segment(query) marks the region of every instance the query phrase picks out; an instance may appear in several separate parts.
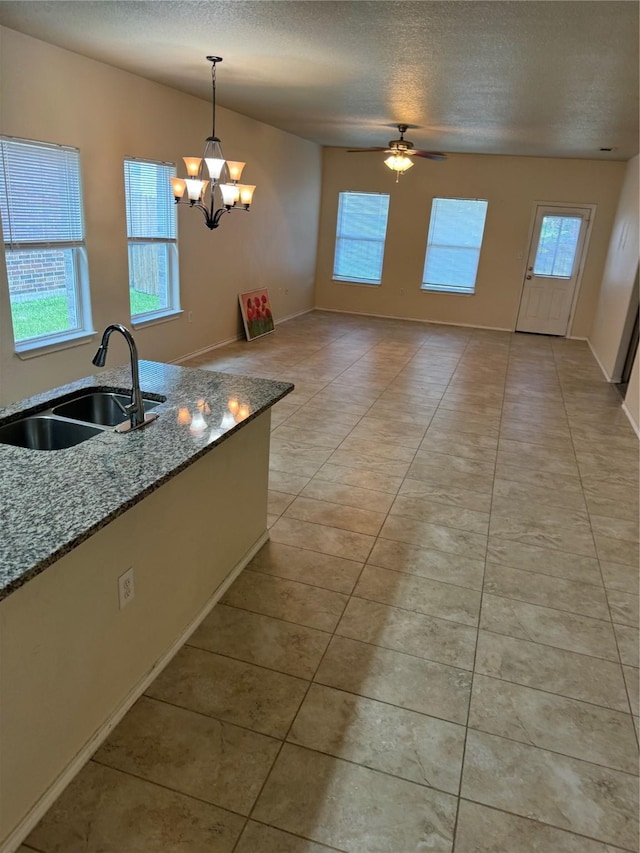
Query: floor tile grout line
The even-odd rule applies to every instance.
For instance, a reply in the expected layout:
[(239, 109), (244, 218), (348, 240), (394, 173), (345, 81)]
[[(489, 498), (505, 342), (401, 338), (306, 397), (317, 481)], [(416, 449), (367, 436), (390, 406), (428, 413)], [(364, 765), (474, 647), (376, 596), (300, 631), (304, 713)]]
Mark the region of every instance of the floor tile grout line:
[[(460, 796), (460, 801), (482, 806), (483, 807), (499, 813), (514, 817), (542, 826), (560, 830), (568, 835), (578, 838), (583, 838), (611, 848), (612, 851), (621, 851), (621, 853), (638, 853), (630, 848), (620, 846), (610, 841), (603, 841), (601, 839), (558, 826), (554, 824), (547, 823), (536, 818), (514, 812), (510, 812), (497, 806), (485, 803), (479, 800), (474, 800), (468, 797)], [(516, 853), (516, 851), (508, 851), (508, 853)], [(546, 853), (546, 851), (541, 851), (541, 853)]]
[[(262, 819), (252, 817), (247, 819), (247, 824), (252, 821), (266, 827), (274, 829), (277, 831), (304, 841), (308, 841), (317, 845), (319, 842), (314, 841), (311, 837), (305, 836), (292, 832), (289, 830), (283, 830), (273, 824), (271, 824)], [(345, 849), (339, 848), (323, 843), (322, 846), (332, 853), (349, 853), (349, 851)], [(229, 853), (234, 853), (238, 842), (236, 842), (236, 846)], [(252, 851), (252, 853), (259, 853), (259, 851)], [(238, 841), (242, 838), (242, 833), (238, 840)]]
[[(582, 762), (589, 765), (622, 774), (636, 781), (640, 776), (640, 772), (633, 773), (611, 765), (602, 763), (591, 759), (547, 747), (534, 743), (520, 740), (493, 732), (476, 726), (468, 726), (469, 730), (486, 735), (490, 737), (514, 743), (524, 747), (559, 756), (574, 761)], [(629, 720), (630, 725), (633, 729), (633, 722)]]
[[(569, 654), (576, 655), (594, 660), (600, 660), (615, 664), (619, 663), (617, 659), (607, 658), (597, 655), (579, 651), (550, 643), (532, 639), (513, 636), (497, 630), (485, 628), (480, 624), (477, 630), (489, 634), (505, 637), (520, 642), (530, 643), (533, 645), (552, 649)], [(500, 679), (506, 681), (510, 679)]]
[[(209, 720), (212, 720), (231, 727), (236, 728), (248, 733), (255, 734), (273, 741), (279, 742), (284, 739), (277, 735), (267, 733), (238, 722), (232, 721), (228, 719), (198, 710), (179, 704), (175, 701), (151, 695), (146, 693), (142, 695), (148, 699), (170, 707), (191, 713)], [(237, 659), (228, 657), (228, 659), (246, 663)], [(267, 670), (273, 672), (282, 672), (275, 670)], [(308, 679), (298, 679), (301, 680), (308, 681)], [(248, 664), (250, 667), (254, 664)], [(259, 668), (265, 669), (263, 666)]]
[[(595, 616), (575, 610), (570, 610), (565, 607), (561, 607), (553, 604), (544, 604), (530, 599), (517, 597), (515, 594), (508, 594), (504, 592), (486, 591), (484, 594), (511, 601), (515, 601), (535, 607), (538, 607), (556, 612), (593, 620), (593, 621), (607, 625), (614, 624), (609, 617), (603, 617)], [(595, 589), (605, 592), (605, 588), (597, 585), (587, 585)], [(536, 575), (542, 574), (532, 571), (529, 574)], [(515, 567), (504, 565), (504, 568), (510, 569)], [(556, 577), (548, 575), (540, 575), (543, 577)], [(492, 561), (492, 565), (496, 565), (503, 566), (503, 564), (494, 564)], [(513, 569), (516, 571), (527, 571), (525, 570)], [(556, 578), (559, 580), (568, 580), (563, 578)], [(576, 581), (569, 581), (575, 583), (581, 583)]]
[[(469, 733), (469, 726), (471, 714), (471, 706), (473, 698), (473, 686), (476, 669), (480, 631), (480, 626), (482, 619), (482, 607), (488, 555), (488, 545), (489, 541), (487, 537), (480, 595), (480, 606), (478, 614), (478, 625), (471, 672), (463, 746), (460, 770), (458, 793), (452, 839), (452, 853), (456, 851), (461, 798), (462, 794)], [(494, 477), (492, 482), (490, 514), (493, 506), (493, 497), (497, 464), (494, 468)], [(506, 377), (508, 370), (508, 354), (507, 355), (507, 368), (504, 381), (506, 387)], [(512, 350), (512, 340), (510, 340), (508, 353)], [(501, 409), (501, 423), (503, 409)]]
[(132, 772), (123, 770), (101, 759), (97, 759), (95, 755), (91, 757), (90, 762), (113, 771), (138, 780), (150, 785), (156, 786), (164, 790), (195, 801), (232, 814), (242, 818), (246, 818), (245, 814), (237, 810), (210, 801), (191, 793), (186, 793), (178, 788), (174, 788), (166, 784)]

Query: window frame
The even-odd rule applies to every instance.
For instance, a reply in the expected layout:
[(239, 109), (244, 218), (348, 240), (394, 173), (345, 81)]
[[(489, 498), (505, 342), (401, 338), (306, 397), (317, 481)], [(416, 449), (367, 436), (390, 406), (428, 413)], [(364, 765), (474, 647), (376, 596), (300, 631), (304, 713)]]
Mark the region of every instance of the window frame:
[[(84, 343), (95, 335), (92, 320), (86, 241), (80, 150), (74, 146), (10, 136), (2, 134), (0, 138), (0, 191), (3, 196), (3, 207), (7, 214), (2, 223), (4, 256), (14, 350), (20, 358), (28, 358), (57, 349), (62, 349)], [(37, 240), (14, 238), (11, 211), (15, 212), (17, 217), (24, 216), (21, 199), (14, 199), (10, 193), (11, 176), (7, 177), (6, 163), (10, 146), (28, 146), (41, 151), (53, 151), (73, 158), (73, 169), (70, 174), (77, 187), (73, 195), (78, 204), (69, 211), (69, 221), (65, 223), (70, 233), (74, 230), (73, 219), (75, 219), (76, 239), (45, 239)], [(77, 323), (74, 328), (17, 339), (14, 322), (10, 267), (7, 261), (12, 253), (44, 252), (71, 251), (73, 270), (72, 291), (74, 295), (74, 307)], [(25, 192), (24, 208), (27, 216), (33, 215), (32, 195)], [(33, 169), (24, 167), (24, 174), (34, 175)], [(24, 224), (18, 220), (16, 230), (24, 229)], [(34, 155), (32, 165), (37, 162), (37, 155)], [(66, 178), (70, 171), (65, 164)], [(30, 177), (30, 187), (35, 184)]]
[[(379, 287), (382, 282), (382, 276), (384, 265), (384, 257), (388, 224), (390, 197), (390, 193), (350, 190), (344, 190), (338, 192), (338, 205), (336, 217), (336, 226), (332, 280), (336, 282), (371, 287)], [(362, 237), (348, 237), (341, 232), (343, 199), (350, 196), (374, 196), (386, 199), (384, 234), (382, 238)], [(345, 239), (356, 240), (363, 242), (380, 244), (382, 249), (380, 262), (379, 277), (375, 279), (342, 275), (337, 270), (339, 259), (339, 251), (340, 241)]]
[[(487, 199), (437, 196), (432, 199), (429, 223), (420, 290), (424, 292), (435, 292), (469, 296), (475, 294), (480, 259), (484, 238), (489, 203)], [(484, 216), (478, 246), (465, 246), (457, 244), (438, 244), (431, 242), (433, 232), (435, 228), (434, 211), (437, 211), (437, 202), (447, 202), (449, 201), (458, 202), (463, 201), (484, 203)], [(430, 247), (444, 248), (472, 250), (477, 252), (477, 256), (472, 286), (466, 286), (451, 284), (430, 283), (425, 281)]]
[[(127, 236), (127, 252), (129, 284), (128, 288), (130, 317), (133, 326), (138, 327), (174, 319), (183, 313), (180, 302), (179, 262), (178, 253), (178, 220), (176, 208), (169, 180), (169, 176), (176, 176), (176, 165), (173, 163), (137, 157), (125, 157), (123, 162), (126, 224)], [(141, 236), (131, 237), (130, 232), (130, 217), (129, 213), (131, 201), (128, 194), (128, 166), (131, 162), (160, 168), (166, 173), (167, 201), (167, 210), (171, 211), (173, 237)], [(154, 310), (133, 314), (131, 302), (131, 247), (142, 245), (166, 246), (167, 256), (166, 262), (167, 276), (167, 305)]]

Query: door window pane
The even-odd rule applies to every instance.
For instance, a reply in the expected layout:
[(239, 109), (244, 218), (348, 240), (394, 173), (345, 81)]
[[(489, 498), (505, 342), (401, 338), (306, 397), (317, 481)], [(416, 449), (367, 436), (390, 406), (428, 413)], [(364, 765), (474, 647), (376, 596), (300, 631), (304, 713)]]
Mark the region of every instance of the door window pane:
[(548, 277), (571, 278), (579, 238), (582, 219), (578, 217), (571, 217), (552, 215), (545, 215), (542, 222), (539, 241), (533, 271), (535, 275)]
[(484, 200), (433, 198), (432, 208), (423, 276), (422, 289), (466, 293), (474, 292), (488, 203)]
[(335, 280), (350, 281), (368, 284), (381, 284), (381, 279), (388, 214), (389, 195), (383, 194), (348, 192), (340, 192), (339, 201), (333, 276)]

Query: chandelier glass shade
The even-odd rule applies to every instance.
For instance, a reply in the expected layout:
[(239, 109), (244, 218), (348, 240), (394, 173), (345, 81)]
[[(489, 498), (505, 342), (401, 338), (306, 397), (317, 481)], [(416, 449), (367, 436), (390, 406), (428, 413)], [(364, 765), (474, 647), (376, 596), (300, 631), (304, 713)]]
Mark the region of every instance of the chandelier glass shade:
[[(212, 131), (206, 142), (203, 157), (183, 157), (187, 174), (186, 178), (170, 178), (176, 204), (187, 204), (200, 210), (204, 214), (206, 226), (211, 230), (217, 228), (223, 215), (233, 210), (249, 210), (252, 202), (255, 186), (239, 183), (245, 162), (225, 160), (222, 150), (221, 141), (216, 135), (215, 129), (216, 117), (216, 64), (222, 61), (222, 57), (214, 56), (206, 57), (212, 64)], [(209, 179), (204, 177), (205, 163)], [(216, 208), (218, 196), (220, 206)]]

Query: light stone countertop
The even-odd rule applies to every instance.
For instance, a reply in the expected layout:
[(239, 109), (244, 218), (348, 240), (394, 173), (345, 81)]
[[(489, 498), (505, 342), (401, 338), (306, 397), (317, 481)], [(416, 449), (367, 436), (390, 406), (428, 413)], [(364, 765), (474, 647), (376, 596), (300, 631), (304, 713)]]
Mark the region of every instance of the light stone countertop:
[[(110, 429), (68, 449), (49, 451), (26, 449), (0, 443), (0, 599), (4, 598), (181, 471), (214, 448), (293, 390), (291, 383), (212, 372), (140, 360), (140, 378), (143, 394), (166, 396), (166, 401), (153, 409), (160, 417), (143, 429), (121, 435)], [(35, 414), (73, 396), (81, 389), (131, 391), (130, 365), (104, 371), (0, 409), (0, 426), (27, 414)], [(234, 399), (249, 410), (244, 420), (236, 422), (227, 405)], [(196, 416), (196, 424), (179, 423), (178, 415), (180, 408)]]

